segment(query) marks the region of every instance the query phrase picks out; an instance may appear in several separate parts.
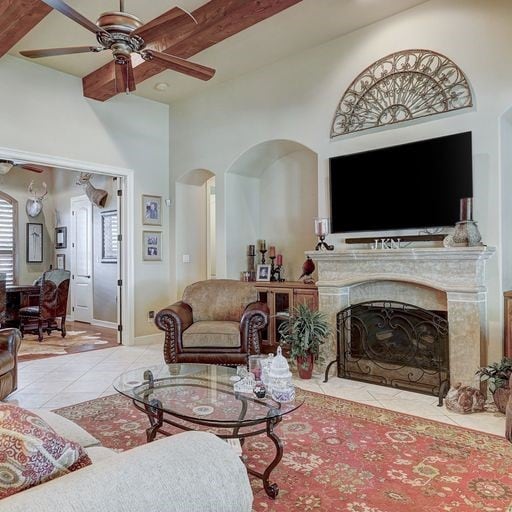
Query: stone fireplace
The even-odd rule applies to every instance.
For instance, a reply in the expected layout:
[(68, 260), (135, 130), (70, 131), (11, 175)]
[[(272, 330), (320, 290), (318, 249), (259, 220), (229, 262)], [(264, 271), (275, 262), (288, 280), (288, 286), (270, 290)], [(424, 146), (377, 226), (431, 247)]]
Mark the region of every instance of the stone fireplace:
[[(336, 325), (336, 315), (349, 306), (367, 301), (394, 301), (411, 304), (427, 310), (445, 312), (449, 325), (448, 343), (449, 375), (451, 383), (459, 382), (474, 386), (478, 383), (475, 373), (476, 369), (486, 363), (486, 338), (487, 334), (485, 268), (486, 260), (494, 254), (495, 248), (481, 247), (377, 249), (373, 250), (357, 249), (307, 253), (315, 262), (318, 273), (319, 307), (330, 319), (334, 329)], [(322, 356), (326, 363), (336, 359), (336, 335), (322, 347)]]

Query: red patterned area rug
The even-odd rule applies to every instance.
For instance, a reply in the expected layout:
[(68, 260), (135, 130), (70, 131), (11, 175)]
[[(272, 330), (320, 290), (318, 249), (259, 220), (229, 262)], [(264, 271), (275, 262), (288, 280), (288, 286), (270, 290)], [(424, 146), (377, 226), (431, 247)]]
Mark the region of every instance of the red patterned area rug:
[[(440, 512), (481, 511), (485, 512), (512, 511), (512, 446), (503, 438), (314, 393), (300, 391), (307, 401), (300, 409), (285, 418), (277, 430), (285, 445), (284, 458), (272, 474), (272, 480), (278, 483), (281, 491), (275, 502), (267, 498), (260, 481), (252, 478), (255, 512), (327, 512), (336, 511), (359, 512), (404, 512), (419, 511)], [(118, 394), (60, 409), (56, 412), (78, 423), (101, 441), (104, 446), (124, 450), (144, 443), (147, 418), (133, 407), (132, 402)], [(249, 463), (256, 466), (267, 459), (266, 452), (272, 447), (264, 435), (248, 439), (244, 447)]]

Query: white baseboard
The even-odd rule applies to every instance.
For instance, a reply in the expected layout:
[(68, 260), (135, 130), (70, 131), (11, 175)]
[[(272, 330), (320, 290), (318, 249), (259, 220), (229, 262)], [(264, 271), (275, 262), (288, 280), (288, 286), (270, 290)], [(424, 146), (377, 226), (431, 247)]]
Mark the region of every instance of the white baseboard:
[[(158, 333), (147, 335), (136, 337), (131, 345), (145, 345), (159, 343), (163, 344), (165, 340), (165, 333), (161, 332), (163, 333)], [(123, 342), (124, 345), (129, 345), (129, 343)]]
[(94, 319), (91, 321), (91, 325), (93, 325), (101, 327), (109, 328), (117, 330), (117, 323), (113, 322), (106, 321)]

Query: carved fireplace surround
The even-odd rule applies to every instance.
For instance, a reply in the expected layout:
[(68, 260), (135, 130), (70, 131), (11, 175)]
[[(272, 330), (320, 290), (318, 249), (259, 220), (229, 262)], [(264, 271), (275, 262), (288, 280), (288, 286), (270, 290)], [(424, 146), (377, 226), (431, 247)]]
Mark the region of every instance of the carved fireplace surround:
[[(364, 249), (352, 249), (329, 252), (313, 251), (307, 253), (315, 262), (318, 273), (319, 307), (329, 317), (335, 329), (337, 313), (350, 305), (368, 300), (396, 300), (413, 304), (426, 309), (447, 311), (449, 326), (449, 351), (450, 381), (475, 386), (478, 382), (475, 373), (476, 369), (486, 363), (487, 329), (487, 289), (485, 283), (485, 262), (495, 253), (495, 248), (483, 246), (479, 247), (383, 249), (368, 250)], [(322, 355), (326, 363), (336, 359), (336, 336), (322, 346)]]

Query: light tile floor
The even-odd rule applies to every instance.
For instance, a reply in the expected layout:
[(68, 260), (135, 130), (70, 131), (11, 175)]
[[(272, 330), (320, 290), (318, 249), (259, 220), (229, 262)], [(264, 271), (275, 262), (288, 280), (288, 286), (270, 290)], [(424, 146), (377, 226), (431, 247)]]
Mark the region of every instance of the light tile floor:
[[(159, 343), (145, 346), (127, 347), (122, 346), (25, 362), (20, 362), (18, 390), (6, 399), (23, 407), (53, 409), (115, 393), (111, 383), (115, 377), (128, 369), (163, 363), (162, 347)], [(503, 414), (490, 412), (462, 415), (449, 411), (444, 407), (437, 407), (437, 401), (435, 397), (343, 379), (330, 376), (329, 383), (323, 383), (321, 375), (314, 375), (313, 379), (307, 381), (296, 379), (295, 384), (304, 389), (408, 414), (503, 436), (505, 427), (505, 419)]]

